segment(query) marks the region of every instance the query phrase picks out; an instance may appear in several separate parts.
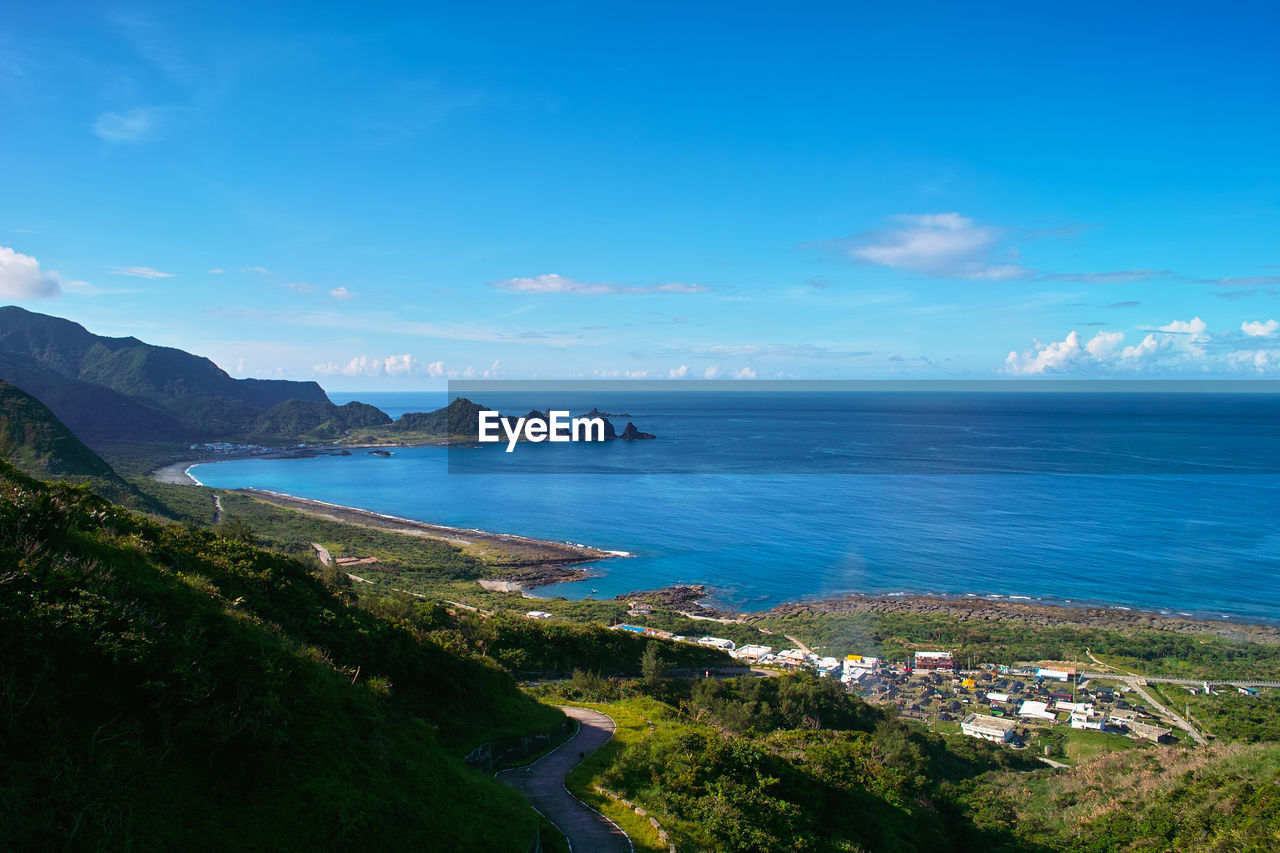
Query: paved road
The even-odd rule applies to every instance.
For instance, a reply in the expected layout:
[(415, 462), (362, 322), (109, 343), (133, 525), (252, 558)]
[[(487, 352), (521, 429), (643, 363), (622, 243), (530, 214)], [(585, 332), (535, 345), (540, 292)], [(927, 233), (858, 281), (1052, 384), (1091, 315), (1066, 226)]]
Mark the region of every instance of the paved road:
[(1170, 720), (1185, 731), (1198, 744), (1202, 746), (1206, 745), (1206, 739), (1185, 719), (1160, 703), (1155, 698), (1145, 691), (1137, 679), (1127, 679), (1135, 691), (1144, 698), (1151, 707), (1159, 714)]
[(316, 552), (319, 559), (322, 565), (327, 566), (331, 565), (332, 559), (329, 551), (319, 543), (311, 543)]
[(525, 794), (535, 809), (553, 823), (569, 840), (571, 849), (576, 853), (631, 853), (634, 849), (627, 835), (615, 824), (571, 795), (563, 783), (569, 771), (581, 761), (580, 754), (590, 754), (603, 745), (613, 736), (615, 725), (613, 719), (602, 713), (582, 708), (562, 706), (561, 710), (579, 722), (579, 730), (570, 740), (529, 767), (503, 772), (498, 778)]

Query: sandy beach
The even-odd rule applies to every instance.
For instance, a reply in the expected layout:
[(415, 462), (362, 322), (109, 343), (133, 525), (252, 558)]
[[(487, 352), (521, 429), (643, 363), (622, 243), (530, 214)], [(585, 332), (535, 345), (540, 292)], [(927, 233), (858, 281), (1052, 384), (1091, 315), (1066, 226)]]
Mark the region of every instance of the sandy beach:
[(185, 460), (164, 466), (152, 472), (151, 477), (157, 481), (163, 483), (181, 485), (201, 485), (198, 481), (188, 473), (188, 469), (196, 463), (189, 460)]

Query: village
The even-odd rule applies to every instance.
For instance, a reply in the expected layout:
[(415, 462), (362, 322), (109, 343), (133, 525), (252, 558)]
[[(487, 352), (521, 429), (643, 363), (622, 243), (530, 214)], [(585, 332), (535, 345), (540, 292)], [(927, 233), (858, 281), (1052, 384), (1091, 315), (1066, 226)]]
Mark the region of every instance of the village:
[[(873, 704), (894, 706), (902, 717), (921, 721), (937, 731), (952, 732), (1021, 749), (1042, 748), (1045, 757), (1061, 753), (1062, 734), (1094, 732), (1139, 742), (1170, 743), (1186, 738), (1202, 746), (1206, 741), (1189, 720), (1166, 707), (1148, 692), (1149, 682), (1131, 674), (1083, 671), (1068, 662), (1020, 662), (1010, 665), (957, 661), (950, 650), (921, 650), (905, 661), (888, 661), (869, 655), (824, 656), (806, 648), (776, 648), (755, 644), (739, 646), (731, 640), (714, 636), (688, 637), (638, 625), (620, 624), (613, 628), (658, 638), (719, 648), (735, 659), (762, 672), (807, 671), (819, 677), (838, 679), (846, 689)], [(1257, 697), (1258, 688), (1247, 683), (1215, 683), (1170, 679), (1151, 679), (1190, 693), (1230, 691)]]

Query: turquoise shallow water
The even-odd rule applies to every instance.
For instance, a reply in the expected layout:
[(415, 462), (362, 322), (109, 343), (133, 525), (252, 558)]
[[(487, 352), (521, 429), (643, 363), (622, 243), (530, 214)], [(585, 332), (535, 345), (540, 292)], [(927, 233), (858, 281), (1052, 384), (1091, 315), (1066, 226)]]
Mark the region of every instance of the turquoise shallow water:
[[(238, 460), (196, 466), (191, 473), (209, 486), (262, 488), (431, 522), (589, 544), (636, 556), (600, 562), (590, 581), (542, 588), (538, 594), (602, 597), (675, 583), (706, 583), (722, 604), (746, 609), (849, 592), (974, 594), (1100, 603), (1226, 618), (1280, 622), (1280, 475), (1275, 474), (1274, 403), (1206, 408), (1206, 401), (1187, 401), (1176, 419), (1167, 408), (1144, 417), (1116, 401), (1064, 428), (1060, 410), (982, 405), (951, 420), (873, 409), (901, 453), (903, 435), (914, 427), (985, 434), (950, 445), (929, 438), (909, 464), (865, 468), (876, 473), (786, 474), (789, 453), (798, 470), (847, 470), (813, 455), (824, 444), (797, 426), (794, 398), (783, 418), (766, 402), (722, 411), (708, 423), (706, 405), (685, 412), (677, 402), (640, 398), (609, 403), (660, 437), (644, 444), (522, 446), (509, 456), (486, 449), (401, 448), (390, 458), (366, 456)], [(875, 456), (876, 433), (862, 416), (826, 410), (824, 416), (803, 418), (822, 437), (856, 422), (864, 456)], [(918, 463), (939, 446), (965, 461), (965, 473), (937, 473), (938, 466)], [(507, 471), (519, 456), (520, 474), (490, 473), (450, 473), (450, 454), (469, 453), (467, 469)], [(630, 473), (553, 473), (576, 468)], [(732, 473), (646, 473), (665, 469)], [(700, 424), (697, 437), (682, 438), (693, 423)]]

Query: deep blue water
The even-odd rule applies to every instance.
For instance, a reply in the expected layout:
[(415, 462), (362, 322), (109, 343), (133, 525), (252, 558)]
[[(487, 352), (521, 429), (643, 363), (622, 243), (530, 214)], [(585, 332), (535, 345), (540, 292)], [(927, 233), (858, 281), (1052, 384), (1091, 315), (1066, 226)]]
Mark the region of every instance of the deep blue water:
[[(443, 524), (583, 543), (633, 553), (635, 558), (603, 561), (590, 581), (543, 588), (539, 594), (603, 597), (675, 583), (708, 583), (720, 603), (749, 610), (787, 601), (857, 592), (918, 592), (1018, 596), (1280, 622), (1280, 398), (1248, 395), (943, 395), (733, 394), (695, 399), (657, 392), (591, 394), (602, 410), (627, 412), (640, 428), (658, 434), (656, 441), (597, 445), (521, 445), (508, 455), (499, 448), (402, 448), (390, 459), (365, 455), (279, 460), (239, 460), (197, 466), (192, 473), (208, 486), (261, 488)], [(395, 413), (440, 405), (440, 395), (358, 395)], [(511, 413), (560, 403), (514, 395), (480, 401)]]

